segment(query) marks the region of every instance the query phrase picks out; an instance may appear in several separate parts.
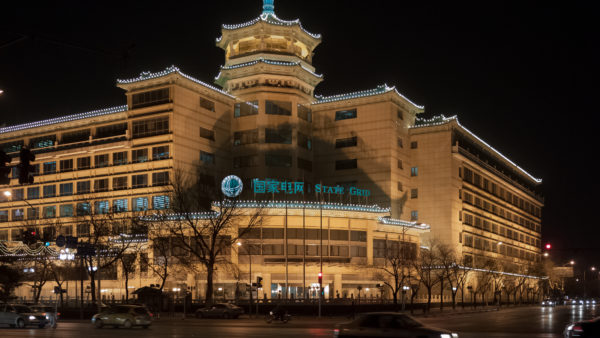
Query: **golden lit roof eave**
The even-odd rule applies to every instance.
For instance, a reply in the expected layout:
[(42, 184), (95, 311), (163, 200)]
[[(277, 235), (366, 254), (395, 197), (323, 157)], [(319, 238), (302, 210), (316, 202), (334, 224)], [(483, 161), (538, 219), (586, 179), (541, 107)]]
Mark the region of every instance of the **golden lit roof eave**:
[(457, 129), (474, 140), (482, 145), (486, 148), (491, 150), (493, 154), (507, 164), (515, 169), (537, 185), (542, 184), (542, 179), (535, 177), (520, 167), (497, 150), (459, 123), (457, 115), (446, 117), (442, 115), (440, 116), (436, 116), (431, 119), (418, 121), (419, 124), (409, 127), (411, 129), (425, 128), (430, 127), (453, 123)]
[(381, 85), (373, 89), (366, 90), (349, 93), (333, 95), (331, 96), (323, 96), (315, 95), (317, 100), (312, 103), (312, 106), (320, 105), (324, 105), (330, 103), (366, 97), (369, 97), (381, 95), (391, 95), (410, 105), (414, 110), (416, 114), (424, 113), (425, 106), (416, 104), (409, 99), (398, 91), (395, 86), (390, 87), (386, 84)]

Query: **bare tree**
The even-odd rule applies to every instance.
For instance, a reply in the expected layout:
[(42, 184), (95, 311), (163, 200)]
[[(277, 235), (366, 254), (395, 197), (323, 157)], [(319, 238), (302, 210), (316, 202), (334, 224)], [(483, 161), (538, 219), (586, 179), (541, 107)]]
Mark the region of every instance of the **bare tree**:
[(452, 305), (454, 310), (456, 307), (456, 295), (460, 289), (461, 295), (461, 302), (464, 309), (465, 302), (464, 297), (466, 282), (468, 281), (469, 275), (471, 271), (471, 267), (467, 263), (464, 258), (458, 260), (455, 255), (456, 262), (449, 266), (445, 266), (446, 272), (446, 276), (450, 288), (452, 293)]
[(401, 237), (401, 241), (386, 241), (383, 266), (375, 266), (376, 270), (374, 277), (390, 289), (393, 298), (393, 302), (396, 309), (398, 304), (398, 293), (402, 292), (403, 288), (408, 280), (409, 271), (416, 257), (416, 246), (412, 243), (404, 242), (404, 237), (405, 228)]
[[(450, 282), (449, 276), (453, 267), (457, 264), (455, 252), (451, 245), (445, 244), (440, 243), (434, 247), (437, 251), (437, 256), (439, 264), (440, 269), (437, 273), (437, 278), (439, 279), (440, 291), (440, 310), (443, 310), (444, 303), (443, 298), (444, 290), (444, 286), (446, 281)], [(450, 283), (449, 287), (453, 287), (452, 283)], [(453, 298), (453, 305), (454, 303), (454, 297)], [(453, 297), (455, 291), (453, 291)]]
[(481, 295), (482, 304), (486, 302), (486, 294), (490, 289), (492, 278), (494, 271), (495, 264), (494, 260), (490, 259), (486, 259), (481, 266), (481, 269), (477, 271), (475, 275), (476, 279), (475, 298), (475, 305), (477, 302), (477, 294)]
[(439, 273), (440, 275), (439, 258), (437, 255), (437, 247), (439, 243), (435, 240), (431, 240), (427, 249), (422, 249), (418, 259), (414, 261), (413, 266), (415, 272), (421, 284), (424, 286), (427, 291), (428, 297), (426, 309), (428, 312), (431, 306), (432, 290), (440, 282)]
[(14, 267), (15, 258), (9, 257), (0, 256), (0, 301), (7, 303), (13, 299), (13, 291), (22, 284), (22, 271)]

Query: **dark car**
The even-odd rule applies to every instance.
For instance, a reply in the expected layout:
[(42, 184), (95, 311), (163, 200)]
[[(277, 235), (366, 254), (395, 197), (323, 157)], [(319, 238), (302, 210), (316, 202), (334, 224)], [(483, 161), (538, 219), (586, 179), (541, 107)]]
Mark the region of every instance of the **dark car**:
[(233, 318), (237, 318), (245, 312), (241, 307), (228, 303), (219, 303), (196, 310), (196, 318), (221, 318), (226, 319)]
[(564, 332), (564, 337), (568, 338), (575, 337), (600, 337), (600, 316), (594, 319), (576, 322), (567, 326)]
[(544, 307), (552, 307), (556, 306), (557, 302), (553, 299), (547, 298), (542, 301), (541, 304)]
[(11, 327), (23, 328), (27, 326), (38, 326), (39, 328), (43, 328), (50, 322), (48, 316), (44, 313), (34, 311), (25, 305), (15, 304), (0, 304), (0, 324), (5, 324)]
[(121, 327), (126, 328), (131, 328), (135, 326), (140, 326), (147, 329), (152, 323), (151, 316), (146, 307), (137, 305), (118, 305), (96, 314), (92, 318), (92, 323), (97, 328), (101, 328), (105, 326)]
[(45, 314), (48, 318), (52, 327), (56, 327), (58, 319), (60, 318), (60, 312), (57, 312), (55, 307), (53, 306), (39, 304), (37, 305), (32, 305), (28, 307), (33, 311), (33, 312)]
[(361, 314), (358, 318), (353, 321), (336, 325), (333, 335), (335, 338), (342, 337), (417, 337), (454, 338), (458, 338), (458, 334), (445, 330), (426, 326), (408, 315), (391, 312), (374, 312)]

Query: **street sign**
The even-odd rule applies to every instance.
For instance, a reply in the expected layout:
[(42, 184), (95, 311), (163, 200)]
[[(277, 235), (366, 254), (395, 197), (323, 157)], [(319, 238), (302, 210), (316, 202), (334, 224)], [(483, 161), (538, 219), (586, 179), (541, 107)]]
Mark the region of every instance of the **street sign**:
[(58, 235), (56, 239), (56, 244), (58, 247), (62, 247), (65, 246), (66, 241), (65, 236), (62, 235)]

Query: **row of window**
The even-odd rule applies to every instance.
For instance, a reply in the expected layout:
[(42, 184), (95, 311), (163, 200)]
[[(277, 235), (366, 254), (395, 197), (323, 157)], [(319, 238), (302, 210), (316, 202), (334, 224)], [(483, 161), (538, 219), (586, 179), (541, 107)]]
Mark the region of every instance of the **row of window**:
[(532, 262), (539, 261), (540, 258), (538, 254), (509, 245), (505, 244), (499, 245), (494, 241), (487, 240), (479, 237), (468, 234), (464, 234), (464, 244), (465, 246), (477, 249), (500, 254), (506, 256), (527, 260)]
[(505, 219), (516, 223), (533, 231), (540, 233), (541, 231), (541, 225), (537, 223), (528, 220), (513, 213), (486, 200), (473, 195), (467, 192), (462, 192), (462, 198), (466, 203), (470, 204), (494, 214)]
[[(320, 238), (318, 229), (287, 228), (287, 239), (299, 239), (318, 240), (322, 238), (324, 240), (332, 240), (349, 241), (366, 242), (367, 238), (366, 231), (345, 230), (331, 229), (323, 229)], [(246, 228), (239, 228), (239, 235), (247, 239), (283, 239), (285, 228), (253, 228), (249, 230)]]
[(503, 188), (502, 185), (496, 183), (488, 179), (468, 168), (464, 166), (463, 171), (463, 180), (482, 189), (524, 211), (537, 217), (541, 217), (541, 209), (533, 204)]
[[(149, 210), (149, 199), (151, 199), (152, 209), (157, 210), (162, 210), (170, 208), (170, 201), (169, 196), (163, 195), (150, 197), (137, 197), (129, 199), (116, 199), (112, 200), (112, 210), (109, 200), (104, 200), (91, 202), (69, 203), (58, 205), (51, 205), (40, 207), (18, 208), (10, 210), (10, 221), (21, 221), (25, 219), (25, 211), (27, 214), (26, 219), (30, 220), (41, 219), (47, 219), (59, 217), (64, 217), (85, 216), (93, 213), (98, 215), (107, 214), (112, 211), (116, 213), (132, 211), (137, 212)], [(0, 210), (0, 222), (9, 222), (9, 210)]]
[[(265, 166), (270, 167), (292, 167), (292, 163), (293, 157), (289, 155), (279, 154), (265, 154)], [(233, 157), (233, 168), (241, 168), (254, 167), (259, 166), (259, 155), (247, 155), (243, 156)], [(308, 171), (312, 171), (312, 161), (297, 156), (297, 167), (304, 170)]]
[[(288, 128), (281, 128), (277, 129), (269, 128), (265, 128), (265, 143), (280, 144), (292, 144), (292, 129)], [(258, 135), (258, 129), (253, 129), (251, 130), (247, 130), (234, 132), (233, 143), (234, 146), (238, 146), (251, 144), (255, 144), (259, 142)], [(312, 138), (305, 134), (298, 132), (297, 135), (297, 145), (310, 151), (312, 148)], [(211, 135), (211, 131), (205, 130), (203, 135), (202, 128), (201, 129), (201, 137), (203, 137), (214, 141), (214, 131)]]
[(513, 230), (508, 227), (492, 222), (478, 216), (473, 215), (468, 213), (464, 213), (464, 224), (466, 224), (474, 227), (480, 229), (502, 236), (506, 238), (530, 245), (535, 246), (539, 248), (541, 243), (540, 239), (532, 237), (526, 234)]
[[(265, 113), (271, 115), (292, 116), (292, 103), (288, 101), (265, 100)], [(248, 102), (242, 102), (234, 104), (234, 117), (240, 117), (252, 115), (257, 115), (259, 111), (259, 101), (250, 101)], [(297, 117), (308, 122), (312, 122), (312, 113), (309, 107), (299, 104), (297, 106)]]

